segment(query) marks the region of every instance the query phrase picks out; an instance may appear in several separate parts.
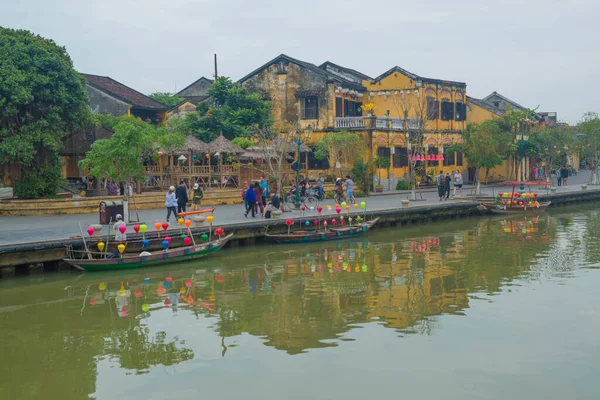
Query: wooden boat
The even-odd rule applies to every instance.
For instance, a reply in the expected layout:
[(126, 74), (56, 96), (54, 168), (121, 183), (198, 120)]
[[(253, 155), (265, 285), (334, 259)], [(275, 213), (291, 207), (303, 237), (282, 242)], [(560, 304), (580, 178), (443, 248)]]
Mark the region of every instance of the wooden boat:
[(146, 255), (136, 255), (125, 253), (119, 258), (75, 258), (76, 256), (85, 257), (89, 254), (97, 256), (100, 254), (82, 251), (76, 251), (68, 249), (68, 258), (62, 260), (80, 270), (87, 271), (102, 271), (122, 269), (131, 269), (149, 266), (160, 265), (176, 262), (183, 262), (204, 257), (217, 252), (232, 238), (233, 234), (230, 234), (222, 238), (205, 243), (183, 247), (173, 248), (153, 252)]
[(489, 211), (494, 214), (504, 215), (511, 214), (511, 215), (518, 214), (528, 214), (545, 211), (551, 203), (551, 201), (546, 201), (544, 202), (539, 202), (539, 205), (534, 207), (532, 206), (512, 206), (493, 203), (489, 203), (485, 202), (480, 204), (483, 206)]
[(365, 233), (373, 227), (377, 222), (379, 218), (376, 218), (372, 220), (351, 226), (336, 227), (318, 231), (295, 231), (283, 234), (265, 234), (266, 239), (280, 243), (302, 243), (338, 240), (349, 238), (361, 235)]
[[(489, 202), (483, 202), (480, 204), (493, 214), (507, 215), (508, 214), (530, 214), (545, 211), (551, 203), (551, 201), (537, 201), (537, 192), (534, 198), (530, 197), (526, 197), (520, 193), (515, 193), (515, 188), (517, 185), (526, 186), (551, 185), (551, 182), (537, 182), (515, 181), (501, 182), (500, 185), (512, 185), (512, 191), (508, 197), (500, 196), (493, 201)], [(530, 201), (533, 200), (533, 205), (527, 205), (532, 202)], [(521, 203), (523, 204), (514, 204), (515, 202)], [(525, 198), (525, 202), (521, 200)]]

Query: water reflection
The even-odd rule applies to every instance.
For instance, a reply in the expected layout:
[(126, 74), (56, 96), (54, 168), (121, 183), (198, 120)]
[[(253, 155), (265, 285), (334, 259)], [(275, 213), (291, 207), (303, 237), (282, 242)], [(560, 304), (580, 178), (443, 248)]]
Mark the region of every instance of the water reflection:
[[(366, 324), (380, 324), (401, 337), (412, 334), (434, 335), (441, 327), (439, 315), (465, 315), (471, 303), (510, 290), (511, 286), (546, 277), (564, 277), (579, 266), (592, 268), (600, 260), (596, 233), (600, 225), (600, 214), (594, 210), (574, 215), (547, 215), (531, 218), (493, 218), (419, 227), (375, 231), (363, 240), (301, 246), (259, 246), (253, 249), (228, 250), (218, 257), (198, 263), (135, 272), (79, 275), (75, 278), (54, 277), (3, 282), (0, 292), (0, 314), (3, 330), (0, 342), (5, 362), (0, 369), (0, 376), (16, 377), (0, 384), (0, 398), (31, 398), (42, 397), (81, 398), (95, 392), (97, 365), (103, 359), (134, 374), (146, 374), (155, 366), (172, 366), (194, 359), (197, 349), (178, 338), (185, 330), (201, 329), (219, 337), (221, 357), (227, 358), (229, 348), (239, 345), (237, 338), (245, 333), (262, 338), (263, 344), (291, 355), (338, 345), (349, 338), (347, 333)], [(65, 391), (64, 387), (74, 387), (69, 374), (76, 372), (79, 378), (75, 390)], [(38, 376), (27, 387), (17, 384), (19, 378)], [(183, 319), (184, 323), (171, 324), (172, 318)], [(195, 325), (198, 320), (206, 321), (208, 325)]]

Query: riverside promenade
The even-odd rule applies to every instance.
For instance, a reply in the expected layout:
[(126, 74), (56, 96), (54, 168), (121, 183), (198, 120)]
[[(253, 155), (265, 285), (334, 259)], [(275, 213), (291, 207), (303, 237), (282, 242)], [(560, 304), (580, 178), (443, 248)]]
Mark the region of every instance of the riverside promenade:
[[(98, 213), (50, 216), (0, 217), (0, 246), (63, 239), (67, 239), (72, 236), (80, 236), (79, 223), (85, 232), (88, 225), (98, 223), (99, 219)], [(243, 204), (215, 206), (213, 227), (231, 224), (264, 221), (261, 216), (245, 218)], [(390, 192), (392, 193), (375, 194), (367, 198), (359, 198), (356, 202), (367, 201), (367, 211), (397, 209), (401, 207), (401, 200), (407, 199), (408, 192)], [(435, 188), (421, 191), (423, 201), (410, 201), (409, 208), (452, 203), (458, 201), (452, 198), (447, 201), (440, 202)], [(146, 223), (151, 231), (155, 222), (165, 222), (167, 211), (163, 208), (154, 210), (139, 210), (140, 223)], [(569, 187), (557, 187), (557, 193), (563, 193), (581, 191), (581, 185), (587, 183), (590, 177), (590, 171), (582, 171), (578, 175), (569, 178)], [(512, 187), (500, 186), (482, 187), (482, 195), (493, 195), (499, 192), (511, 190)], [(284, 213), (283, 218), (294, 218), (302, 215), (300, 210)], [(471, 186), (466, 186), (463, 190), (463, 200), (468, 200), (472, 191)], [(543, 187), (531, 187), (532, 191), (536, 191), (543, 195), (547, 192)], [(333, 200), (324, 200), (323, 206), (335, 204)], [(306, 211), (305, 215), (316, 215), (316, 211), (310, 212)], [(133, 232), (132, 228), (135, 223), (130, 223), (128, 232)], [(177, 223), (171, 219), (171, 227), (177, 227)], [(329, 215), (324, 210), (323, 215)], [(102, 234), (108, 233), (103, 229)]]

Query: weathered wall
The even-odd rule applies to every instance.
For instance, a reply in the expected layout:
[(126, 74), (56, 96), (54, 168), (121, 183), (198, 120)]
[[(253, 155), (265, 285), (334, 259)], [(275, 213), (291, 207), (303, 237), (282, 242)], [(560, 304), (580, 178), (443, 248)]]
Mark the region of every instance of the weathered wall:
[(89, 85), (86, 85), (87, 92), (89, 100), (90, 109), (93, 113), (106, 114), (111, 114), (117, 116), (122, 115), (126, 115), (131, 106), (123, 101), (109, 95)]
[(319, 119), (308, 119), (302, 120), (302, 125), (310, 124), (313, 129), (323, 129), (329, 127), (333, 120), (333, 116), (328, 115), (334, 110), (330, 103), (336, 99), (330, 97), (332, 90), (328, 87), (326, 74), (320, 74), (292, 63), (287, 63), (287, 65), (275, 64), (268, 67), (243, 82), (243, 86), (253, 93), (258, 93), (264, 98), (272, 102), (272, 115), (275, 121), (284, 121), (295, 125), (301, 118), (301, 100), (295, 96), (299, 93), (311, 91), (318, 98), (319, 106)]
[(200, 79), (181, 91), (177, 93), (178, 96), (187, 98), (198, 97), (203, 97), (208, 96), (208, 91), (211, 87), (213, 82), (207, 79)]

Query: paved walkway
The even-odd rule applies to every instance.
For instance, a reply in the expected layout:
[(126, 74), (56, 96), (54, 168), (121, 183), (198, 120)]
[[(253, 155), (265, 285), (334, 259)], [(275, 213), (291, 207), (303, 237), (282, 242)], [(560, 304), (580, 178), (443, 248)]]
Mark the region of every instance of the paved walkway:
[[(80, 235), (78, 223), (81, 223), (84, 233), (86, 228), (93, 223), (98, 223), (99, 218), (97, 213), (66, 215), (18, 217), (0, 217), (0, 245), (50, 240)], [(216, 226), (253, 220), (249, 216), (246, 220), (243, 211), (243, 205), (232, 205), (216, 206), (213, 225)], [(357, 201), (367, 201), (367, 210), (387, 209), (400, 208), (402, 199), (407, 199), (407, 193), (372, 196), (367, 199), (362, 198)], [(155, 222), (165, 222), (166, 212), (163, 208), (155, 210), (139, 210), (140, 219), (152, 230)], [(559, 187), (556, 192), (581, 191), (580, 185), (589, 181), (590, 171), (583, 171), (579, 175), (569, 178), (569, 187)], [(410, 202), (409, 208), (440, 203), (436, 191), (428, 190), (421, 193), (425, 201)], [(492, 187), (482, 188), (482, 194), (490, 195), (511, 189), (511, 187)], [(284, 217), (295, 217), (301, 215), (301, 211), (293, 211), (284, 215)], [(334, 200), (327, 200), (322, 203), (324, 207), (328, 204), (334, 206)], [(466, 198), (470, 193), (472, 188), (468, 187), (463, 191)], [(545, 190), (539, 189), (540, 194), (545, 194)], [(312, 211), (311, 215), (316, 215), (316, 211)], [(102, 233), (107, 234), (105, 228)], [(255, 220), (261, 220), (258, 216)]]

